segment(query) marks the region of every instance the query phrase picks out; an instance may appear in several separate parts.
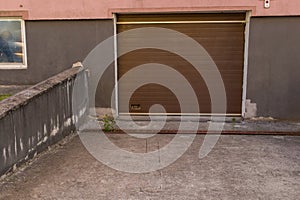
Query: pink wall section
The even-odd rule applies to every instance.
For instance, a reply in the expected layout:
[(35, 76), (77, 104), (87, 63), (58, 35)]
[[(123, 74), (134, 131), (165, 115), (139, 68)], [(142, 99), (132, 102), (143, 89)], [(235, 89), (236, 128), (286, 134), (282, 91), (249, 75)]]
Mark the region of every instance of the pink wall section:
[(209, 11), (232, 10), (252, 10), (252, 16), (272, 16), (295, 15), (300, 15), (300, 0), (271, 0), (270, 8), (266, 9), (264, 7), (264, 0), (51, 0), (47, 1), (41, 0), (0, 0), (0, 16), (10, 16), (23, 14), (21, 15), (26, 19), (34, 20), (43, 19), (85, 19), (108, 18), (112, 18), (112, 12), (172, 12), (177, 11), (181, 12), (196, 11)]

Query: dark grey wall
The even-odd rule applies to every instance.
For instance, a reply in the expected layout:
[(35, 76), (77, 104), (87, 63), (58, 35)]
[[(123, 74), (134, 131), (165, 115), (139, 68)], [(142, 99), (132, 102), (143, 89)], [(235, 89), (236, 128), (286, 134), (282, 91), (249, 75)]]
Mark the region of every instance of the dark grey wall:
[(300, 17), (265, 17), (263, 18), (252, 18), (250, 26), (249, 60), (248, 79), (247, 98), (252, 100), (255, 104), (257, 102), (258, 116), (271, 116), (275, 118), (286, 119), (300, 119), (300, 58), (299, 54), (300, 44)]
[(72, 107), (72, 92), (74, 88), (75, 78), (78, 78), (76, 82), (82, 87), (75, 87), (81, 90), (87, 90), (87, 79), (86, 74), (83, 70), (78, 73), (78, 69), (72, 68), (61, 73), (39, 84), (34, 86), (0, 102), (0, 176), (10, 170), (15, 164), (17, 165), (32, 157), (37, 153), (42, 151), (65, 136), (76, 130), (75, 123), (82, 121), (88, 109), (88, 105), (84, 95), (78, 96), (82, 98), (77, 100), (79, 106)]
[(26, 21), (25, 25), (26, 29), (26, 39), (27, 51), (28, 69), (22, 70), (0, 70), (0, 85), (3, 84), (30, 85), (44, 80), (66, 69), (71, 68), (73, 62), (82, 61), (95, 46), (102, 41), (113, 34), (113, 20), (62, 20), (60, 21)]
[[(35, 84), (65, 70), (71, 68), (73, 63), (80, 61), (83, 61), (90, 51), (103, 40), (113, 35), (113, 20), (109, 19), (105, 20), (80, 20), (38, 21), (26, 21), (26, 38), (27, 52), (28, 68), (23, 70), (4, 70), (0, 69), (0, 85), (30, 85)], [(114, 83), (114, 69), (112, 64), (106, 71), (99, 84), (98, 91), (96, 95), (96, 105), (103, 107), (110, 107), (110, 99), (111, 93)]]

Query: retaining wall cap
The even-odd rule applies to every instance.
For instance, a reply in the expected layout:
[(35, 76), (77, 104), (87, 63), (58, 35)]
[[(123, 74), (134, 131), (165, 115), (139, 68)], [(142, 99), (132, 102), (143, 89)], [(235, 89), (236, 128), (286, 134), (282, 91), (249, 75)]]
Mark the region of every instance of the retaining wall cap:
[(83, 68), (79, 67), (75, 67), (64, 71), (54, 76), (50, 77), (50, 78), (35, 85), (12, 96), (2, 101), (0, 101), (0, 119), (7, 115), (10, 111), (15, 110), (22, 106), (27, 104), (31, 99), (44, 93), (50, 89), (62, 83), (75, 77), (76, 77), (77, 74), (82, 72)]

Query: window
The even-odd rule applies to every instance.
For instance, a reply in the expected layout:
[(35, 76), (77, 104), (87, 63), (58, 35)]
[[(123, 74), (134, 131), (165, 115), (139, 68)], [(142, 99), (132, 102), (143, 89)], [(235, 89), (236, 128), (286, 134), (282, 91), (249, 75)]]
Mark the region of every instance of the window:
[(0, 69), (15, 69), (26, 68), (26, 53), (25, 36), (25, 32), (24, 21), (20, 19), (10, 18), (0, 18)]

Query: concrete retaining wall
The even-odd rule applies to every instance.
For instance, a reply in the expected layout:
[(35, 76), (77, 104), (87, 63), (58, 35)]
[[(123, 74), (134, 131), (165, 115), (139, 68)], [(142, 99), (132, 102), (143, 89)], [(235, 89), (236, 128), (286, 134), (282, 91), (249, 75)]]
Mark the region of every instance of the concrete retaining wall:
[(72, 68), (46, 80), (5, 100), (0, 102), (0, 175), (10, 171), (14, 165), (18, 165), (26, 160), (31, 158), (36, 154), (46, 149), (49, 145), (53, 144), (77, 129), (74, 124), (87, 112), (87, 102), (81, 102), (81, 107), (72, 112), (72, 93), (74, 86), (75, 78), (78, 78), (83, 90), (87, 89), (87, 78), (86, 73), (78, 68)]

